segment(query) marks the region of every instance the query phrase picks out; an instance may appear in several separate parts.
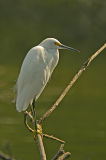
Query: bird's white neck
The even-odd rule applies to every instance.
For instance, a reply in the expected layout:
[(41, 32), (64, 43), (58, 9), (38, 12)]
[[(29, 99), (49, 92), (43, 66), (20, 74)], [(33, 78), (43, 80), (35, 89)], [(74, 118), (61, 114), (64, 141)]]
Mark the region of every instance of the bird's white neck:
[(50, 49), (45, 49), (46, 56), (47, 58), (47, 62), (51, 72), (51, 74), (58, 63), (59, 59), (59, 53), (58, 49), (52, 49), (48, 50)]

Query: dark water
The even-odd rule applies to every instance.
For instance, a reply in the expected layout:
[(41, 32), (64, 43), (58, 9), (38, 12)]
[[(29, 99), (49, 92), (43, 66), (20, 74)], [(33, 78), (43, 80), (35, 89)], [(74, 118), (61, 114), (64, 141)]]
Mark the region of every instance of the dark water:
[[(15, 104), (12, 103), (13, 96), (13, 87), (17, 78), (22, 61), (29, 49), (39, 43), (47, 37), (52, 37), (56, 38), (66, 45), (80, 50), (80, 54), (73, 53), (69, 51), (61, 50), (60, 53), (60, 62), (47, 86), (37, 102), (36, 112), (38, 120), (55, 101), (74, 75), (82, 65), (84, 61), (106, 42), (106, 0), (96, 0), (88, 1), (78, 0), (74, 1), (72, 0), (50, 1), (20, 0), (16, 1), (12, 0), (7, 1), (1, 0), (0, 3), (0, 150), (20, 160), (27, 160), (40, 159), (38, 147), (36, 143), (33, 139), (33, 135), (25, 128), (23, 120), (24, 113), (18, 113), (15, 108)], [(106, 160), (106, 48), (92, 63), (75, 84), (56, 110), (43, 124), (43, 132), (56, 136), (66, 141), (65, 148), (66, 151), (70, 151), (73, 160)], [(48, 160), (52, 158), (59, 148), (60, 144), (51, 140), (43, 139)]]

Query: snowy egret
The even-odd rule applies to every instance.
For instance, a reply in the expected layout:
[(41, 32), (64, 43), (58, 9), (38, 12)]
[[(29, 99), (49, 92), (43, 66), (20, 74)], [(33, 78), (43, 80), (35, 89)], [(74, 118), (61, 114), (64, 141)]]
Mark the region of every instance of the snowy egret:
[(23, 62), (19, 75), (16, 85), (16, 93), (17, 91), (16, 100), (16, 108), (18, 112), (24, 111), (28, 108), (29, 104), (33, 107), (33, 112), (35, 120), (35, 129), (37, 130), (36, 114), (35, 109), (35, 102), (38, 98), (42, 92), (48, 81), (59, 60), (59, 49), (68, 49), (74, 51), (79, 51), (75, 49), (62, 44), (57, 40), (53, 38), (48, 38), (44, 40), (37, 46), (36, 46), (29, 50)]

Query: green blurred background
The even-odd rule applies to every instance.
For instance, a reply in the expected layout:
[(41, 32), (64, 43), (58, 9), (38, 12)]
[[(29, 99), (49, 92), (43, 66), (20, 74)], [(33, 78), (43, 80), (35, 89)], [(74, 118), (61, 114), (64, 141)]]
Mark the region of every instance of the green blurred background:
[[(39, 118), (56, 100), (59, 95), (81, 66), (85, 60), (104, 44), (106, 39), (106, 0), (63, 0), (47, 0), (43, 1), (39, 0), (0, 0), (0, 150), (13, 156), (20, 160), (27, 160), (40, 159), (38, 147), (37, 146), (33, 139), (33, 135), (25, 128), (23, 121), (23, 113), (18, 113), (15, 108), (15, 104), (11, 102), (13, 98), (13, 91), (12, 89), (15, 84), (22, 62), (29, 49), (38, 44), (44, 39), (48, 37), (53, 37), (65, 44), (80, 50), (79, 54), (63, 50), (60, 51), (60, 61), (47, 86), (37, 102), (37, 118)], [(71, 152), (73, 160), (106, 160), (106, 53), (105, 49), (93, 62), (73, 87), (61, 103), (57, 109), (48, 119), (44, 124), (43, 127), (44, 132), (54, 135), (66, 141), (65, 150)], [(48, 159), (51, 159), (57, 151), (59, 147), (59, 143), (49, 140), (44, 140), (45, 147)]]

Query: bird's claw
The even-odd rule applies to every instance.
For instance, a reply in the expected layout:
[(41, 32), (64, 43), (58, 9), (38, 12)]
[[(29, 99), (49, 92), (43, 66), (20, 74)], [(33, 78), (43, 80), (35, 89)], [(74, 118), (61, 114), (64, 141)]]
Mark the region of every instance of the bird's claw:
[(33, 133), (34, 135), (34, 140), (36, 140), (37, 133), (38, 134), (40, 134), (43, 140), (42, 126), (39, 124), (37, 124), (37, 130), (34, 129)]

